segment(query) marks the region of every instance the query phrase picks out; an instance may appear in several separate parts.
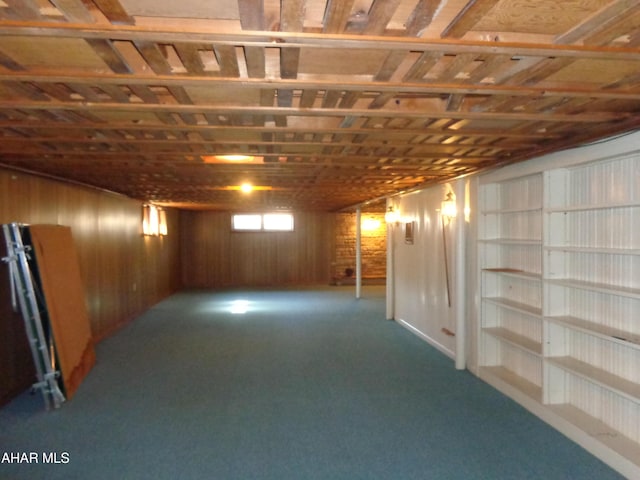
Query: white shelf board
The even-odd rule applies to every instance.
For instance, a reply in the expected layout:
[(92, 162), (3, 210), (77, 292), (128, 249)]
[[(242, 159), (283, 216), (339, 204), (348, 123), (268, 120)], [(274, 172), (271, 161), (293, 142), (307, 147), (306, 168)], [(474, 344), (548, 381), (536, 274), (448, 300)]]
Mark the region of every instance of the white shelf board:
[(618, 248), (610, 248), (588, 247), (553, 245), (544, 247), (545, 251), (550, 251), (583, 253), (600, 254), (623, 255), (640, 255), (640, 249), (630, 248), (632, 249)]
[(550, 357), (546, 359), (550, 364), (576, 375), (586, 380), (616, 393), (636, 403), (640, 403), (640, 384), (628, 380), (586, 363), (570, 357)]
[(519, 302), (514, 301), (507, 298), (501, 297), (484, 297), (483, 300), (491, 303), (500, 307), (516, 311), (527, 315), (542, 318), (542, 309), (526, 304)]
[(497, 388), (510, 396), (510, 392), (504, 392), (505, 387), (512, 389), (521, 394), (525, 395), (536, 402), (541, 402), (542, 396), (542, 388), (502, 366), (484, 366), (479, 369), (480, 377)]
[(540, 281), (542, 279), (542, 275), (538, 273), (529, 272), (522, 270), (510, 268), (483, 268), (482, 270), (486, 272), (494, 273), (528, 280)]
[(487, 327), (482, 329), (482, 331), (500, 340), (508, 343), (526, 351), (531, 354), (538, 356), (542, 356), (542, 344), (525, 336), (516, 333), (504, 327)]
[(574, 425), (584, 432), (590, 437), (603, 444), (631, 463), (631, 466), (627, 468), (619, 468), (619, 470), (627, 472), (633, 469), (636, 475), (640, 466), (640, 445), (604, 423), (570, 404), (559, 404), (555, 405), (546, 405), (550, 410), (563, 419)]
[(640, 289), (636, 288), (617, 286), (609, 284), (605, 284), (571, 279), (548, 279), (547, 281), (549, 284), (575, 288), (620, 296), (640, 299)]
[(487, 238), (485, 239), (480, 239), (479, 242), (488, 244), (505, 245), (533, 246), (542, 246), (542, 239), (524, 239), (502, 238)]
[(587, 321), (582, 319), (570, 316), (551, 316), (544, 319), (547, 321), (576, 330), (578, 330), (584, 333), (626, 346), (633, 348), (640, 349), (640, 334), (630, 332)]
[(605, 210), (621, 208), (633, 208), (640, 207), (640, 203), (636, 202), (622, 202), (620, 203), (585, 204), (557, 206), (549, 207), (544, 209), (544, 213), (554, 213), (575, 212), (597, 210)]
[(481, 215), (510, 214), (530, 213), (535, 212), (542, 212), (542, 206), (530, 206), (532, 207), (518, 208), (492, 209), (487, 209), (480, 212)]
[(499, 391), (508, 396), (564, 434), (628, 478), (640, 478), (640, 445), (599, 420), (568, 404), (542, 405), (542, 393), (540, 388), (503, 367), (498, 366), (488, 367), (479, 367), (478, 376)]

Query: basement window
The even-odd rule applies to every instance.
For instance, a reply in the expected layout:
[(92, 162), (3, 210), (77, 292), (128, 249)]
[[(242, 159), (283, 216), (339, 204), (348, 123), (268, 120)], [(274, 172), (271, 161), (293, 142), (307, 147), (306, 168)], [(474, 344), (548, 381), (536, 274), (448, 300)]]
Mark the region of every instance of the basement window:
[(232, 230), (237, 231), (258, 232), (262, 231), (267, 232), (282, 232), (294, 230), (294, 223), (293, 214), (289, 213), (265, 213), (263, 214), (236, 214), (232, 215)]

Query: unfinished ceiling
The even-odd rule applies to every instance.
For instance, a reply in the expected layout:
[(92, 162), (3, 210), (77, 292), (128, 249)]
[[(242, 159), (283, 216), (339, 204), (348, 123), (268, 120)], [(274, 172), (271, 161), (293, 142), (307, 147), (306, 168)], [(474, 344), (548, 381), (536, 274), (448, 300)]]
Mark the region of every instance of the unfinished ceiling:
[[(145, 201), (178, 207), (222, 209), (283, 208), (333, 211), (423, 185), (428, 185), (640, 127), (640, 3), (635, 0), (79, 0), (0, 0), (0, 164), (106, 188)], [(253, 162), (223, 162), (213, 157), (224, 154), (252, 154)], [(263, 188), (246, 196), (236, 188), (245, 180)]]

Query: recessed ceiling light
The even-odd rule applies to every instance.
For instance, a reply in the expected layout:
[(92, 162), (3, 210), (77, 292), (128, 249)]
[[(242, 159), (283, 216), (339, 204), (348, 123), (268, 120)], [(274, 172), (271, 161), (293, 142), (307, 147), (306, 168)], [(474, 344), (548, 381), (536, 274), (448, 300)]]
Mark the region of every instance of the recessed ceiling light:
[(201, 155), (202, 160), (206, 163), (222, 163), (257, 164), (261, 164), (265, 161), (263, 156), (256, 156), (240, 154), (231, 154), (229, 155)]
[(246, 155), (235, 154), (233, 155), (222, 155), (217, 157), (221, 159), (221, 160), (234, 161), (252, 161), (254, 157)]
[[(243, 191), (245, 187), (244, 186), (245, 184), (242, 185), (217, 186), (210, 186), (206, 187), (207, 190), (224, 191)], [(251, 191), (262, 191), (281, 190), (285, 190), (281, 187), (275, 188), (271, 186), (257, 185), (246, 184), (251, 187)]]

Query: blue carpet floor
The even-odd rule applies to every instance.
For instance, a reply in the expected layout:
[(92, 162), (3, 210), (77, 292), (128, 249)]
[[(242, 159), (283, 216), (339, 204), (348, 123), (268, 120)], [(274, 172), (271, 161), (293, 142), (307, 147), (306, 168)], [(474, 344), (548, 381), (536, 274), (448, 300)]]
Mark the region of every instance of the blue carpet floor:
[[(39, 463), (0, 463), (0, 479), (262, 479), (266, 480), (309, 479), (408, 479), (545, 479), (610, 479), (621, 478), (607, 466), (471, 374), (455, 370), (452, 361), (397, 324), (384, 319), (384, 287), (364, 287), (361, 300), (354, 299), (352, 287), (331, 287), (315, 289), (179, 293), (157, 305), (123, 330), (97, 345), (98, 362), (73, 399), (54, 412), (44, 412), (41, 396), (25, 394), (0, 410), (0, 453), (34, 453)], [(244, 308), (246, 313), (230, 313)]]

